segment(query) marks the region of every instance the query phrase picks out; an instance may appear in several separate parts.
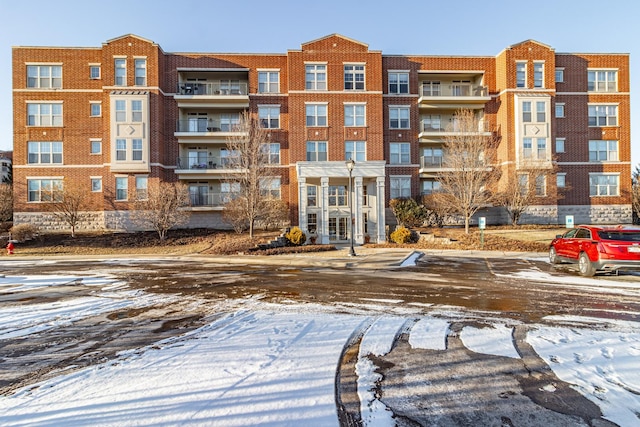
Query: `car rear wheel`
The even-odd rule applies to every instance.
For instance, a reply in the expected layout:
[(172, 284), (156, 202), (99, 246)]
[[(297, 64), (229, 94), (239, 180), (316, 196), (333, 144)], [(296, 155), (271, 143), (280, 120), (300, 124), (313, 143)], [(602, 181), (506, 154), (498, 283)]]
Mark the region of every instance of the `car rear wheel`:
[(587, 254), (582, 252), (579, 257), (578, 263), (579, 271), (582, 276), (593, 276), (595, 273), (595, 268), (591, 262)]
[(549, 250), (549, 260), (551, 264), (559, 264), (560, 262), (560, 260), (558, 258), (557, 253), (554, 247), (551, 247)]

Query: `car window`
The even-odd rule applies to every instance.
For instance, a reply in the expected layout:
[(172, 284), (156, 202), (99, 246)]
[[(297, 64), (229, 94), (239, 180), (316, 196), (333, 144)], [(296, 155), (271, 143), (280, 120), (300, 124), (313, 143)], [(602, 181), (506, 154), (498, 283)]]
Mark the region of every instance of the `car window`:
[(601, 239), (605, 240), (626, 241), (640, 242), (640, 232), (636, 231), (631, 232), (625, 231), (599, 231), (598, 233)]
[(577, 229), (572, 229), (568, 231), (563, 235), (563, 238), (573, 238), (577, 231)]
[(585, 229), (578, 229), (578, 230), (575, 237), (578, 238), (590, 239), (591, 238), (591, 234), (589, 230)]

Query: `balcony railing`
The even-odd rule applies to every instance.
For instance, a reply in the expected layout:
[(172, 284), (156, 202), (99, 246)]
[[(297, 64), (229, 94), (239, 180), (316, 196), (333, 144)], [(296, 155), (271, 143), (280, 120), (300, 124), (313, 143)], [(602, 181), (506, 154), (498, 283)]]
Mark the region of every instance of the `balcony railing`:
[(426, 97), (488, 97), (488, 87), (477, 85), (466, 85), (444, 84), (433, 86), (435, 85), (421, 85), (420, 90), (421, 96)]
[(228, 203), (231, 199), (232, 201), (234, 195), (232, 193), (224, 192), (199, 191), (197, 192), (190, 192), (190, 202), (192, 207), (221, 207)]
[(225, 169), (232, 169), (238, 163), (236, 158), (213, 156), (208, 156), (206, 157), (178, 157), (177, 164), (177, 169), (182, 170), (202, 170)]
[(443, 158), (440, 156), (422, 156), (420, 159), (421, 168), (437, 168), (442, 167), (443, 162)]
[(203, 118), (199, 119), (194, 119), (178, 120), (177, 122), (176, 131), (184, 133), (195, 132), (197, 133), (202, 132), (237, 132), (241, 130), (237, 123), (224, 122), (219, 119), (211, 118)]
[[(454, 122), (447, 121), (445, 126), (446, 117), (444, 117), (441, 122), (427, 121), (429, 122), (422, 121), (420, 127), (420, 133), (450, 133), (463, 132), (459, 125)], [(483, 120), (478, 120), (478, 132), (489, 132), (490, 130), (489, 123)]]
[(218, 82), (183, 82), (178, 84), (177, 93), (181, 95), (195, 95), (222, 96), (229, 96), (248, 95), (248, 82), (232, 83), (233, 84)]

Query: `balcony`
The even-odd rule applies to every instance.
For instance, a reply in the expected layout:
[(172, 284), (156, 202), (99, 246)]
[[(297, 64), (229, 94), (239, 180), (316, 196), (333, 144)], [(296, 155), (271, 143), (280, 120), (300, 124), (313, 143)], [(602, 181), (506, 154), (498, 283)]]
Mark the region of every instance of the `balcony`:
[(228, 171), (234, 169), (234, 165), (238, 163), (237, 159), (226, 156), (190, 156), (188, 157), (178, 157), (177, 164), (176, 174), (192, 175), (194, 174), (211, 173), (209, 172), (218, 173)]
[(229, 137), (241, 135), (237, 122), (238, 121), (221, 118), (217, 115), (204, 118), (177, 120), (176, 125), (176, 131), (174, 135), (178, 138), (178, 143), (186, 143), (190, 144), (197, 143), (210, 143), (223, 144), (227, 143)]
[(244, 81), (230, 83), (222, 81), (210, 81), (206, 82), (182, 82), (177, 85), (176, 92), (174, 98), (178, 103), (179, 108), (198, 106), (213, 108), (248, 108), (249, 104), (248, 86), (248, 82)]
[[(434, 138), (441, 139), (445, 137), (462, 133), (459, 125), (455, 120), (453, 115), (439, 116), (441, 115), (430, 115), (428, 119), (422, 118), (420, 125), (419, 139), (425, 139)], [(491, 135), (489, 123), (483, 120), (478, 120), (478, 128), (477, 132), (483, 135)]]
[(226, 204), (233, 198), (233, 194), (225, 192), (201, 191), (197, 191), (197, 189), (190, 188), (190, 199), (191, 207), (195, 208), (202, 207), (222, 208)]
[(420, 170), (436, 169), (440, 169), (443, 164), (443, 156), (422, 156), (420, 159)]
[(462, 108), (471, 109), (482, 109), (486, 103), (491, 100), (486, 86), (470, 84), (460, 84), (444, 82), (437, 84), (430, 82), (420, 84), (419, 100), (418, 101), (420, 108), (437, 108), (458, 109)]

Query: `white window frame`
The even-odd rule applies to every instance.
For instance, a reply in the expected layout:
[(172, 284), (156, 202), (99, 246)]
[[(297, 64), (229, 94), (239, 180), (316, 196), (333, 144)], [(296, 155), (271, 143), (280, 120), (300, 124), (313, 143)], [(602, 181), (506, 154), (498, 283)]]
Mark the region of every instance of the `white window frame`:
[(102, 184), (102, 177), (92, 177), (94, 176), (90, 177), (91, 192), (97, 193), (103, 191)]
[(48, 165), (53, 164), (63, 164), (63, 143), (60, 141), (29, 141), (27, 145), (28, 150), (27, 161), (28, 164), (44, 164)]
[(544, 61), (534, 61), (533, 63), (534, 75), (534, 88), (543, 88), (545, 87), (544, 82), (545, 75), (544, 70), (544, 64), (545, 65)]
[[(45, 203), (56, 199), (56, 193), (62, 191), (63, 185), (63, 177), (43, 177), (31, 178), (27, 177), (27, 203)], [(35, 185), (37, 182), (37, 189)], [(42, 197), (44, 193), (45, 197)]]
[(89, 76), (90, 80), (100, 80), (101, 78), (101, 64), (89, 64)]
[[(620, 177), (618, 173), (589, 173), (589, 184), (590, 192), (589, 190), (590, 197), (614, 197), (619, 196), (620, 186)], [(598, 182), (602, 178), (613, 181), (615, 182)]]
[(516, 61), (516, 88), (527, 88), (527, 61)]
[(134, 58), (134, 86), (147, 86), (147, 58)]
[(589, 162), (614, 162), (619, 161), (619, 140), (589, 140)]
[(281, 177), (271, 177), (267, 178), (261, 179), (259, 184), (262, 195), (267, 196), (274, 199), (281, 199)]
[(436, 180), (427, 179), (422, 181), (422, 185), (421, 192), (422, 195), (429, 195), (440, 190), (440, 182)]
[(366, 161), (366, 141), (345, 141), (345, 159), (343, 160), (348, 160), (352, 159), (357, 162), (362, 162)]
[(115, 176), (115, 201), (128, 201), (128, 176)]
[[(405, 106), (393, 105), (389, 107), (389, 129), (410, 129), (410, 117), (411, 111), (410, 106)], [(402, 117), (402, 113), (406, 113), (406, 119)], [(406, 126), (403, 126), (403, 121), (407, 120), (406, 121)], [(395, 126), (394, 127), (394, 122), (397, 122)]]
[(118, 162), (126, 162), (127, 160), (127, 152), (128, 152), (127, 148), (128, 144), (127, 143), (127, 139), (123, 138), (117, 138), (115, 142), (116, 144), (115, 150), (116, 156), (115, 161)]
[(127, 86), (127, 66), (125, 57), (114, 57), (114, 86)]
[(349, 103), (344, 105), (344, 127), (362, 127), (366, 126), (366, 104), (362, 103)]
[(556, 103), (555, 106), (555, 118), (565, 118), (565, 103)]
[(280, 113), (281, 105), (258, 105), (258, 115), (261, 127), (271, 129), (280, 129)]
[(280, 164), (280, 143), (264, 143), (263, 148), (266, 161), (269, 164), (277, 165)]
[[(409, 82), (409, 71), (391, 70), (388, 73), (388, 94), (409, 94), (410, 89)], [(402, 82), (402, 78), (406, 78), (406, 80)], [(395, 91), (393, 89), (395, 85)]]
[(327, 103), (307, 103), (305, 106), (305, 123), (307, 127), (328, 127), (328, 107)]
[(389, 180), (390, 184), (390, 199), (407, 198), (411, 197), (411, 176), (404, 176), (398, 175), (396, 176), (390, 176)]
[(587, 90), (590, 92), (609, 93), (618, 92), (618, 69), (587, 69), (587, 75), (588, 85)]
[(555, 82), (558, 83), (563, 83), (564, 81), (564, 68), (560, 67), (557, 67), (555, 70)]
[(390, 149), (389, 162), (391, 164), (403, 165), (411, 163), (411, 154), (410, 150), (411, 144), (408, 142), (393, 142), (389, 144)]
[[(102, 154), (102, 139), (94, 138), (93, 138), (89, 140), (89, 145), (90, 143), (89, 149), (90, 155), (98, 155)], [(93, 149), (97, 148), (97, 151)]]
[(26, 74), (27, 72), (27, 88), (34, 89), (58, 89), (62, 88), (62, 64), (27, 64)]
[(344, 74), (343, 72), (344, 80), (344, 91), (365, 91), (366, 73), (366, 65), (363, 63), (351, 63), (349, 64), (344, 64), (343, 66)]
[(348, 193), (346, 185), (330, 185), (328, 188), (328, 205), (332, 207), (341, 207), (348, 206)]
[(279, 78), (280, 74), (280, 70), (258, 70), (258, 93), (280, 93), (279, 84), (280, 80)]
[[(588, 104), (588, 127), (609, 127), (618, 126), (618, 104)], [(604, 123), (600, 122), (604, 119)], [(595, 120), (595, 124), (591, 122)]]
[(555, 145), (556, 153), (564, 153), (565, 151), (566, 138), (562, 137), (556, 138)]
[(102, 105), (100, 101), (90, 101), (90, 117), (101, 117), (102, 115)]
[(535, 179), (535, 195), (538, 197), (545, 197), (547, 194), (547, 182), (546, 175), (537, 175)]
[(135, 175), (136, 196), (136, 200), (148, 200), (148, 175)]
[[(327, 161), (328, 157), (328, 141), (306, 141), (306, 161)], [(325, 150), (318, 150), (322, 146)], [(310, 148), (314, 148), (311, 151)], [(313, 156), (310, 155), (313, 154)]]
[(305, 64), (305, 90), (314, 91), (320, 91), (327, 90), (327, 63), (322, 63), (314, 64), (308, 63), (310, 64)]
[(318, 193), (318, 187), (315, 185), (307, 185), (307, 194), (306, 199), (307, 203), (307, 207), (317, 207), (318, 205), (317, 195)]
[(565, 188), (566, 186), (566, 173), (557, 173), (556, 178), (556, 186), (559, 188)]
[(27, 126), (40, 127), (59, 127), (63, 126), (63, 106), (62, 102), (50, 102), (52, 103), (43, 102), (39, 103), (29, 102), (27, 104)]

